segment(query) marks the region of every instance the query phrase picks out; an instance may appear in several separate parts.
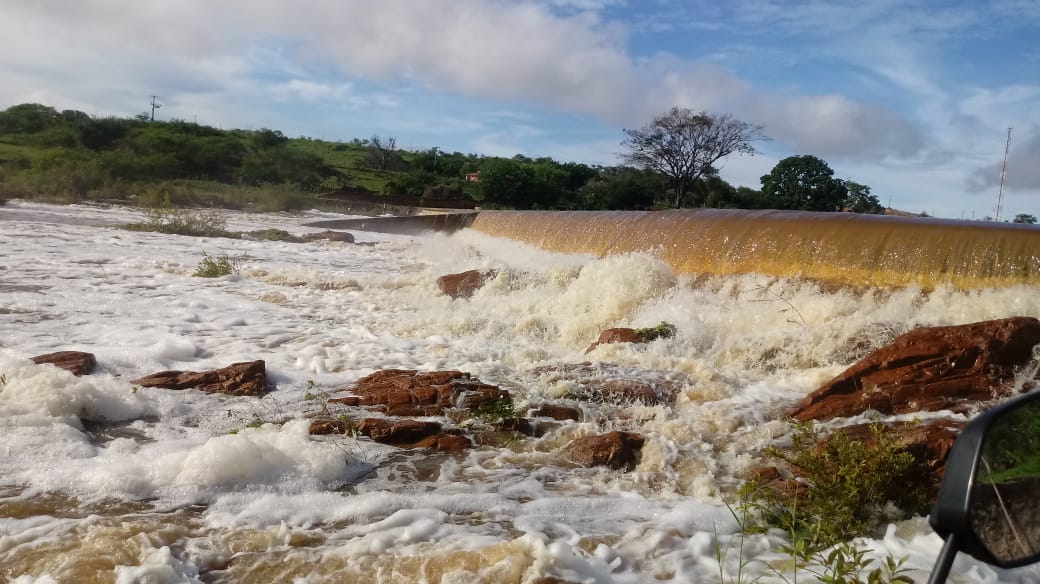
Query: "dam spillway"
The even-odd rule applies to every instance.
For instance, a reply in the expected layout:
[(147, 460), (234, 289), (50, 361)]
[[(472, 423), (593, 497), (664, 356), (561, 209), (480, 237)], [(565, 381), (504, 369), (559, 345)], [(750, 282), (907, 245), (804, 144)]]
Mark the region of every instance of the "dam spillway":
[(754, 272), (777, 277), (807, 278), (837, 285), (898, 287), (916, 285), (929, 289), (945, 285), (966, 289), (1040, 284), (1040, 227), (1020, 224), (840, 213), (702, 209), (640, 212), (617, 211), (479, 211), (468, 227), (489, 235), (517, 240), (551, 251), (600, 255), (647, 253), (666, 261), (677, 274), (724, 275)]

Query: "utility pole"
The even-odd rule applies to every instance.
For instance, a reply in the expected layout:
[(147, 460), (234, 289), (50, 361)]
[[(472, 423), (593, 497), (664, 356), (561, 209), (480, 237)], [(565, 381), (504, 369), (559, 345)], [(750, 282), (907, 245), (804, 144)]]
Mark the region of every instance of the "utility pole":
[(1003, 194), (1004, 190), (1008, 156), (1012, 127), (1008, 127), (1005, 151), (999, 186), (998, 195), (995, 213), (995, 221), (1000, 221), (1003, 205)]
[(157, 100), (159, 96), (152, 95), (150, 105), (151, 103), (151, 116), (150, 121), (154, 123), (155, 114), (155, 110), (162, 107), (162, 106)]

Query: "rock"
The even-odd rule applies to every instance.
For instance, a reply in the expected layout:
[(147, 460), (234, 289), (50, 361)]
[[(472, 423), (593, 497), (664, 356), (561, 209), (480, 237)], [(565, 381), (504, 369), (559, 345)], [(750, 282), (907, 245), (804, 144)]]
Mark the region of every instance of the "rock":
[(578, 408), (559, 404), (544, 403), (531, 414), (536, 417), (547, 417), (558, 421), (569, 420), (580, 421), (581, 417), (581, 412)]
[(378, 409), (391, 416), (426, 416), (441, 415), (446, 408), (458, 408), (474, 410), (498, 400), (512, 400), (509, 392), (472, 378), (470, 374), (459, 371), (437, 371), (420, 373), (413, 370), (390, 369), (377, 371), (358, 380), (353, 387), (344, 388), (355, 396), (335, 398), (328, 403), (340, 403)]
[(412, 445), (426, 438), (440, 434), (442, 429), (440, 424), (436, 422), (426, 422), (414, 420), (395, 420), (384, 418), (364, 418), (357, 425), (357, 429), (360, 434), (367, 436), (377, 442), (393, 445)]
[(632, 328), (612, 328), (602, 331), (598, 339), (594, 342), (586, 349), (585, 354), (588, 354), (601, 344), (616, 343), (638, 343), (643, 342), (641, 336)]
[(637, 329), (621, 327), (603, 330), (598, 339), (587, 348), (586, 355), (601, 344), (618, 343), (646, 343), (659, 338), (665, 338), (674, 336), (676, 329), (674, 325), (663, 322), (655, 327), (641, 328)]
[(615, 431), (605, 434), (580, 438), (573, 441), (565, 447), (565, 454), (574, 461), (585, 466), (607, 466), (616, 470), (632, 470), (636, 465), (639, 454), (644, 443), (644, 438), (638, 434), (626, 432)]
[(91, 353), (75, 351), (62, 351), (35, 356), (30, 359), (37, 364), (50, 364), (69, 371), (77, 376), (85, 375), (91, 373), (96, 366), (96, 357)]
[(353, 423), (347, 420), (312, 420), (309, 427), (309, 434), (314, 435), (346, 434), (354, 428)]
[(337, 231), (327, 230), (321, 232), (304, 234), (301, 238), (306, 242), (310, 242), (324, 240), (350, 243), (354, 243), (356, 238), (350, 233)]
[(437, 284), (440, 290), (445, 294), (454, 298), (468, 298), (472, 296), (475, 291), (484, 286), (487, 280), (495, 276), (495, 271), (470, 270), (465, 272), (441, 276), (437, 280)]
[(678, 393), (687, 382), (684, 375), (674, 372), (666, 372), (641, 369), (625, 369), (616, 365), (603, 363), (594, 365), (587, 362), (578, 364), (568, 364), (535, 368), (530, 372), (541, 377), (547, 383), (565, 383), (573, 388), (566, 393), (566, 398), (584, 401), (613, 403), (621, 405), (638, 404), (649, 405), (674, 403)]
[(144, 387), (156, 387), (179, 390), (191, 388), (210, 393), (221, 393), (240, 396), (260, 396), (266, 392), (266, 378), (265, 363), (262, 359), (257, 361), (236, 363), (224, 368), (198, 372), (172, 371), (163, 371), (131, 381), (130, 383)]
[(978, 402), (985, 402), (1008, 393), (1007, 381), (1033, 358), (1032, 348), (1040, 342), (1040, 321), (1030, 317), (1016, 317), (957, 326), (919, 328), (896, 338), (891, 344), (872, 353), (806, 397), (789, 414), (799, 420), (823, 420), (857, 415), (867, 410), (875, 410), (886, 415), (923, 411), (951, 410), (964, 413)]

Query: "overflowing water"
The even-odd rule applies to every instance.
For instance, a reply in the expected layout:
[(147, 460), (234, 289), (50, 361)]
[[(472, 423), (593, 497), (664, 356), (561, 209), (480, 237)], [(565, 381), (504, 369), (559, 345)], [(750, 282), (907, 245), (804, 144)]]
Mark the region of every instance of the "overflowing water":
[[(726, 503), (763, 448), (786, 431), (783, 415), (791, 405), (872, 349), (917, 326), (957, 324), (1016, 315), (1040, 316), (1040, 289), (1024, 285), (970, 291), (823, 287), (808, 281), (749, 274), (712, 277), (677, 275), (662, 259), (636, 253), (604, 257), (557, 254), (469, 230), (447, 235), (409, 236), (356, 232), (357, 243), (297, 243), (188, 237), (122, 231), (112, 225), (141, 220), (134, 210), (11, 202), (0, 211), (0, 575), (15, 582), (537, 582), (543, 577), (594, 583), (786, 581), (774, 572), (784, 561), (782, 536), (742, 534)], [(309, 437), (307, 419), (325, 408), (318, 399), (377, 369), (461, 370), (511, 391), (520, 410), (562, 398), (573, 383), (544, 367), (585, 362), (616, 375), (669, 381), (682, 389), (671, 406), (582, 402), (583, 421), (560, 423), (542, 436), (452, 454), (404, 450), (349, 436)], [(274, 390), (262, 399), (134, 387), (129, 381), (160, 370), (203, 370), (263, 358)], [(637, 432), (647, 438), (639, 464), (631, 473), (575, 465), (560, 452), (573, 438), (617, 429)], [(859, 541), (872, 557), (904, 557), (914, 579), (923, 580), (942, 544), (922, 517), (892, 525), (882, 538)], [(601, 330), (614, 326), (653, 326), (663, 321), (676, 325), (677, 335), (643, 345), (609, 344), (583, 354)], [(298, 216), (228, 214), (229, 228), (242, 231), (273, 227), (302, 235), (304, 223), (336, 217), (312, 211)], [(999, 571), (961, 555), (952, 582), (1035, 582), (1040, 568)], [(438, 292), (436, 277), (470, 269), (495, 269), (495, 276), (470, 299), (452, 299)], [(93, 375), (78, 377), (27, 358), (61, 349), (94, 352), (100, 365)], [(204, 254), (237, 258), (239, 272), (211, 280), (192, 276)]]

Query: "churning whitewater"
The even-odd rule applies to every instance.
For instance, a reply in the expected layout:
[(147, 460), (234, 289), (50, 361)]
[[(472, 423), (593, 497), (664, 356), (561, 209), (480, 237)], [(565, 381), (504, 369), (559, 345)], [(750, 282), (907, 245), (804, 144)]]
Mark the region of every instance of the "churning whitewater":
[[(774, 568), (784, 562), (782, 534), (742, 534), (730, 509), (736, 488), (772, 441), (786, 432), (786, 409), (870, 350), (913, 328), (1040, 314), (1040, 289), (1025, 285), (975, 291), (822, 287), (811, 282), (750, 274), (716, 277), (677, 275), (661, 260), (641, 253), (605, 257), (557, 254), (475, 232), (410, 236), (355, 232), (356, 242), (296, 243), (178, 236), (120, 230), (114, 226), (142, 220), (136, 210), (14, 202), (0, 209), (0, 574), (15, 582), (329, 582), (534, 583), (546, 577), (593, 583), (784, 581)], [(625, 376), (666, 381), (680, 388), (674, 404), (633, 405), (581, 402), (582, 421), (552, 424), (543, 435), (449, 454), (399, 449), (354, 436), (310, 436), (309, 419), (321, 413), (324, 396), (378, 369), (460, 370), (511, 392), (520, 411), (568, 394), (568, 380), (544, 373), (550, 367), (588, 361)], [(136, 387), (129, 381), (162, 370), (203, 370), (263, 359), (273, 391), (262, 398)], [(577, 466), (560, 453), (572, 439), (612, 430), (638, 431), (646, 440), (638, 466), (631, 472)], [(891, 525), (882, 539), (859, 541), (872, 557), (906, 557), (911, 577), (923, 581), (942, 543), (921, 517)], [(315, 211), (298, 215), (226, 214), (231, 231), (280, 228), (295, 234), (318, 230), (303, 223), (343, 217)], [(643, 344), (605, 344), (584, 355), (601, 330), (616, 326), (648, 327), (665, 321), (676, 326), (677, 335)], [(951, 582), (1032, 582), (1040, 579), (1040, 568), (999, 571), (960, 555)], [(469, 299), (452, 299), (438, 291), (437, 276), (473, 269), (494, 270), (494, 276)], [(97, 356), (97, 371), (83, 378), (28, 358), (61, 350), (88, 351)], [(237, 258), (238, 272), (214, 280), (191, 276), (205, 255)]]

